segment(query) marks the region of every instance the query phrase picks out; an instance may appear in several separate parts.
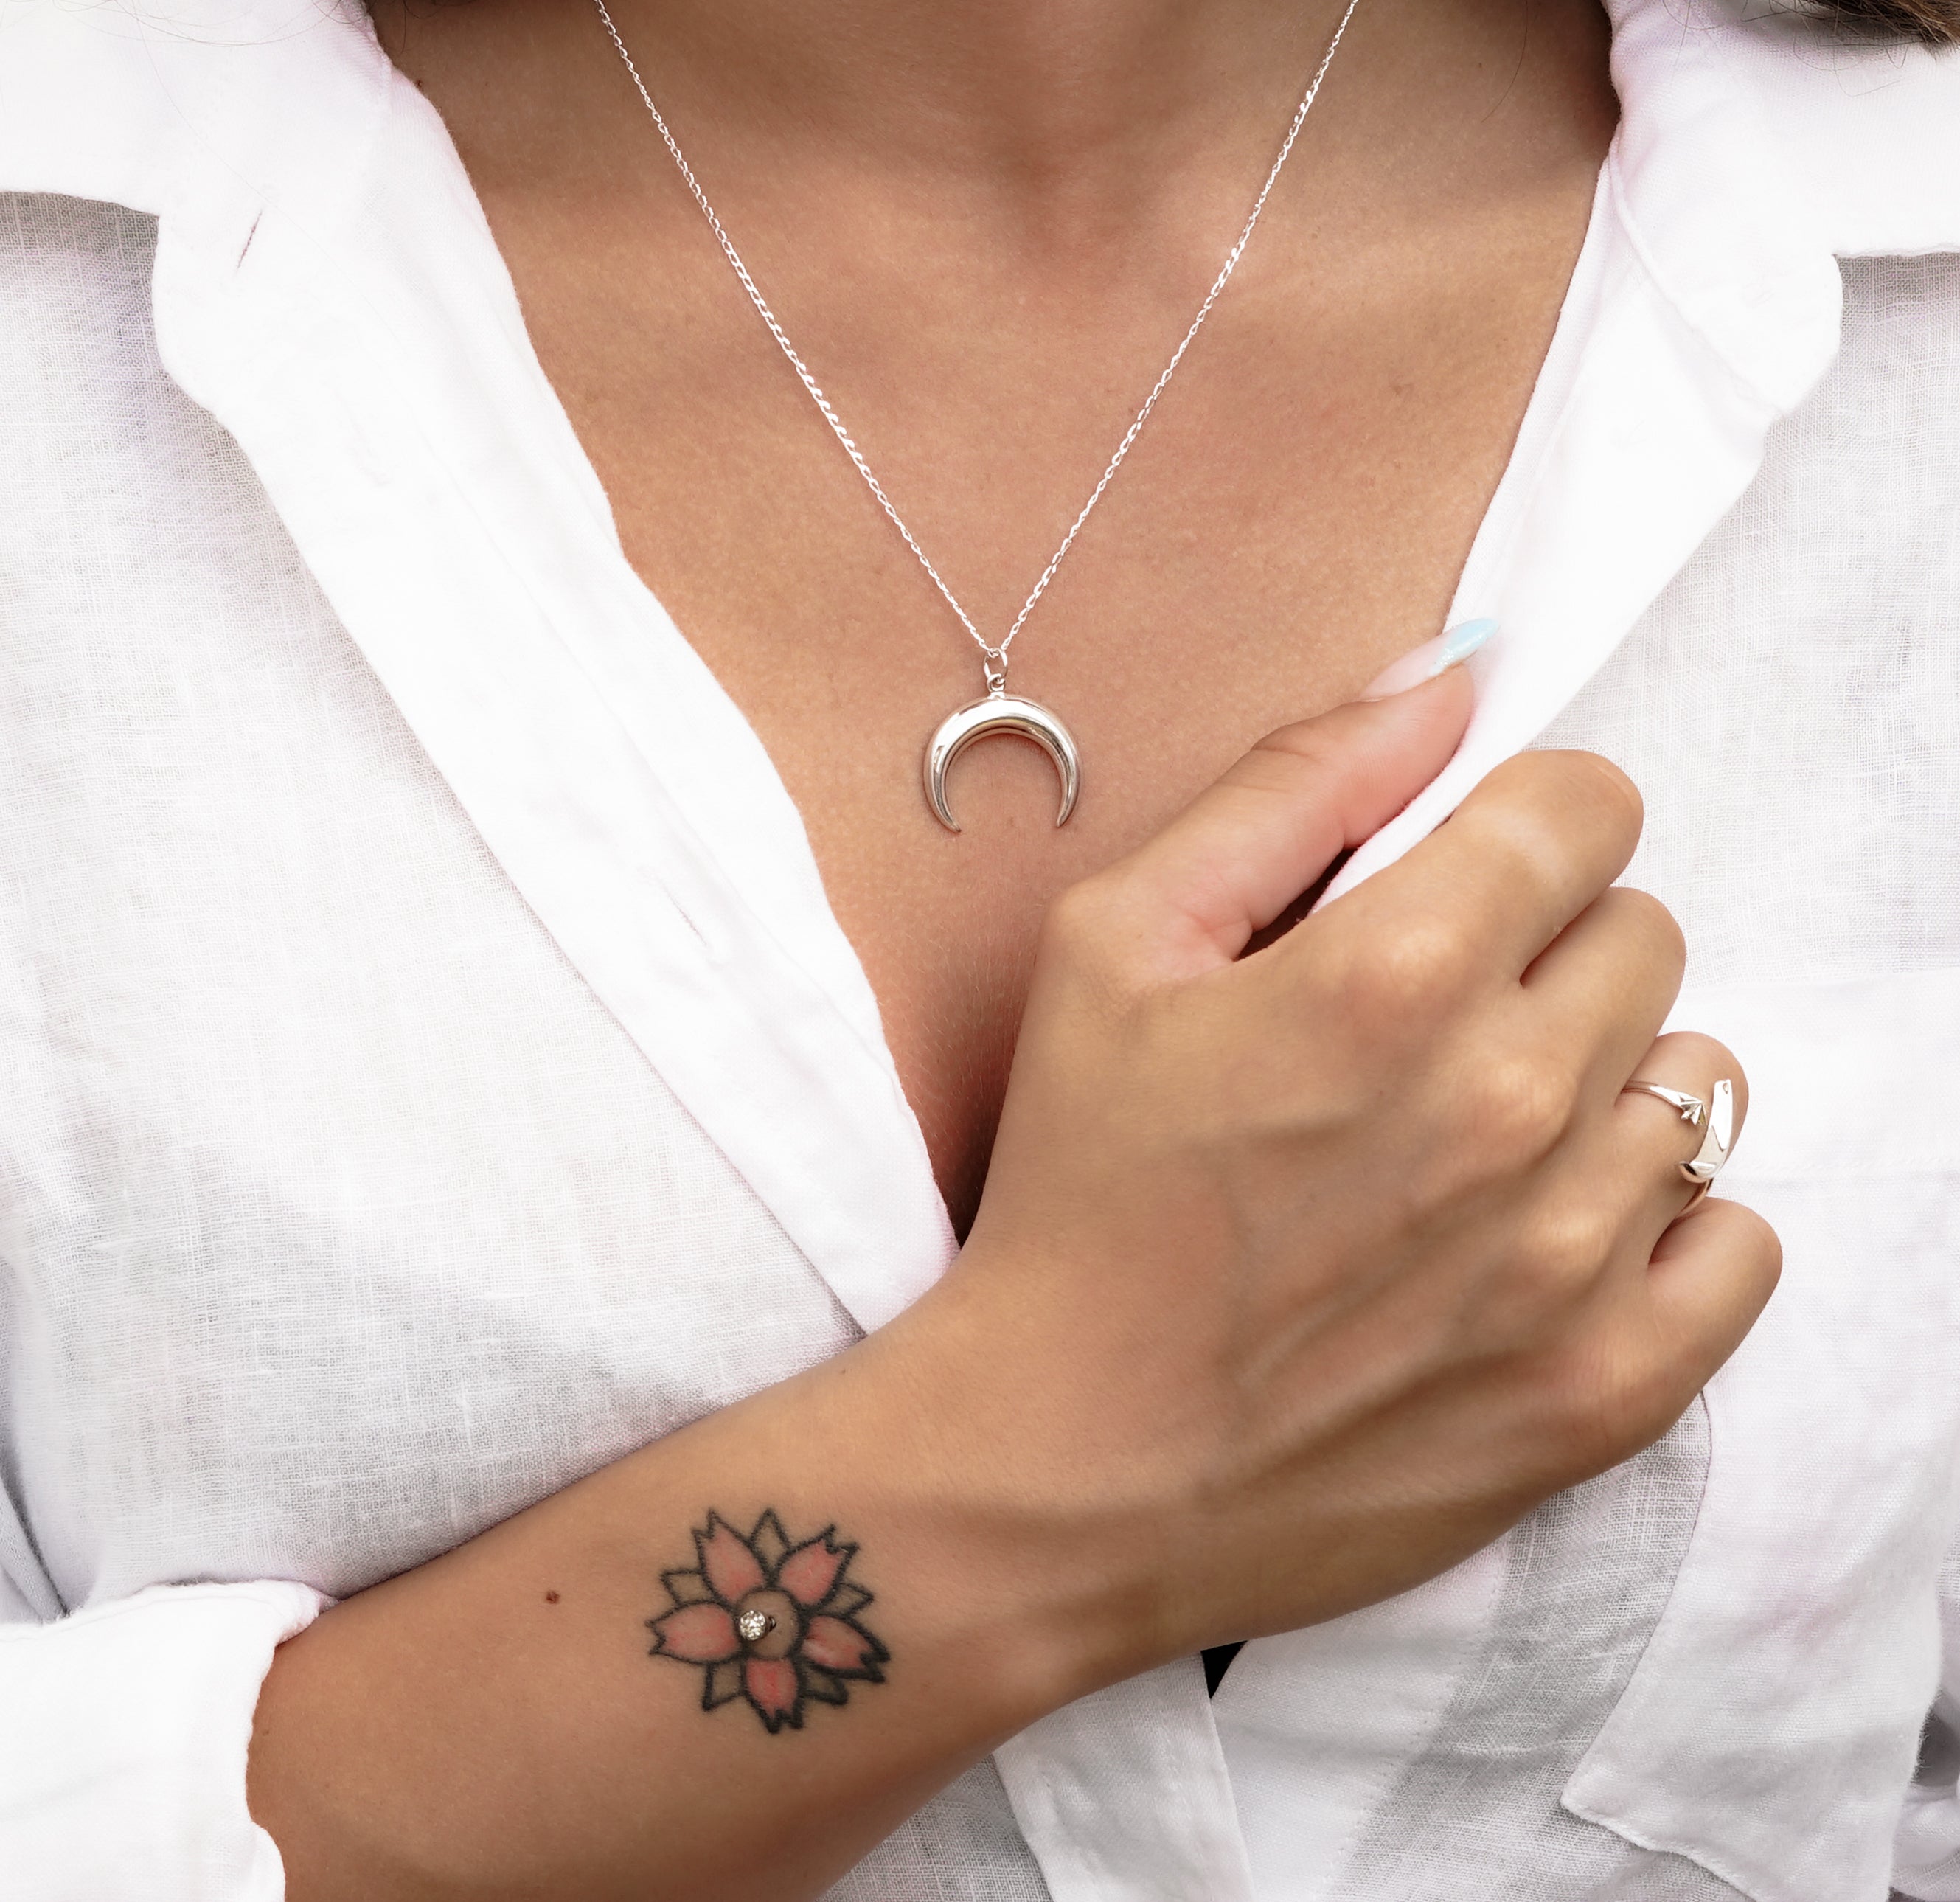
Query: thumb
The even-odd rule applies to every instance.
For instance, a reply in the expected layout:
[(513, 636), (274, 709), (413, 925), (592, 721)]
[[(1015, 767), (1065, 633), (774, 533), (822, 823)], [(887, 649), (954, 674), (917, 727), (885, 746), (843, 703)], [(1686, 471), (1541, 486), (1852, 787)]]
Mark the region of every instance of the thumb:
[(1250, 750), (1157, 836), (1106, 874), (1136, 948), (1166, 977), (1188, 976), (1236, 959), (1254, 934), (1275, 920), (1321, 877), (1342, 852), (1357, 846), (1400, 811), (1450, 759), (1467, 725), (1473, 699), (1468, 676), (1456, 665), (1391, 697), (1352, 702), (1273, 733)]

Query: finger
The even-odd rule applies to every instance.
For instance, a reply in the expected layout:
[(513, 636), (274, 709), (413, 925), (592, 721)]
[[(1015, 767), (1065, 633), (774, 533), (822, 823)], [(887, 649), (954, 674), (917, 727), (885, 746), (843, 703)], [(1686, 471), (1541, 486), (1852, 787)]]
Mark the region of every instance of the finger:
[(1782, 1267), (1781, 1244), (1768, 1223), (1742, 1203), (1710, 1197), (1672, 1224), (1634, 1275), (1605, 1277), (1577, 1337), (1570, 1370), (1583, 1384), (1584, 1410), (1596, 1416), (1607, 1458), (1591, 1463), (1592, 1470), (1629, 1456), (1662, 1437), (1744, 1340), (1774, 1291)]
[(1606, 890), (1561, 933), (1524, 973), (1524, 989), (1538, 1032), (1552, 1047), (1570, 1053), (1575, 1067), (1583, 1070), (1589, 1095), (1612, 1099), (1647, 1056), (1678, 993), (1685, 965), (1685, 943), (1679, 926), (1660, 901), (1637, 890), (1615, 887)]
[(1438, 773), (1455, 750), (1468, 718), (1472, 687), (1460, 668), (1383, 701), (1347, 705), (1274, 733), (1244, 757), (1153, 839), (1092, 882), (1165, 976), (1185, 976), (1235, 960), (1254, 932), (1277, 918), (1324, 873), (1338, 855), (1376, 832)]
[[(1698, 1186), (1682, 1176), (1680, 1165), (1693, 1158), (1703, 1147), (1707, 1125), (1693, 1126), (1672, 1105), (1642, 1091), (1622, 1090), (1608, 1110), (1611, 1149), (1616, 1171), (1632, 1187), (1656, 1238), (1695, 1200)], [(1644, 1081), (1691, 1094), (1705, 1106), (1713, 1103), (1717, 1082), (1726, 1078), (1734, 1087), (1735, 1116), (1730, 1149), (1741, 1139), (1749, 1104), (1747, 1076), (1731, 1050), (1714, 1039), (1694, 1032), (1673, 1032), (1656, 1039), (1633, 1067), (1629, 1081)]]
[(1447, 823), (1395, 864), (1355, 888), (1321, 914), (1331, 918), (1343, 905), (1374, 914), (1449, 917), (1488, 956), (1492, 970), (1516, 978), (1624, 870), (1638, 840), (1643, 815), (1640, 795), (1628, 776), (1599, 756), (1578, 751), (1520, 753), (1495, 769), (1475, 788)]
[(1676, 1359), (1691, 1392), (1697, 1391), (1739, 1346), (1769, 1300), (1782, 1271), (1782, 1248), (1776, 1233), (1762, 1218), (1739, 1203), (1710, 1197), (1667, 1228), (1653, 1251), (1647, 1282), (1662, 1350)]

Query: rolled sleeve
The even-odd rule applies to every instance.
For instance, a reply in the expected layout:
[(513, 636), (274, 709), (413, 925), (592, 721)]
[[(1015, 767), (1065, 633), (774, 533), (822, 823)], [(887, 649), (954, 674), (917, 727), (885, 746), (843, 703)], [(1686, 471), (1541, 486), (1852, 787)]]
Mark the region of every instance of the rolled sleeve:
[(307, 1626), (329, 1601), (303, 1584), (272, 1581), (155, 1587), (46, 1623), (0, 1625), (0, 1866), (12, 1902), (279, 1902), (285, 1889), (282, 1863), (271, 1838), (252, 1821), (246, 1802), (245, 1766), (257, 1695), (277, 1644)]

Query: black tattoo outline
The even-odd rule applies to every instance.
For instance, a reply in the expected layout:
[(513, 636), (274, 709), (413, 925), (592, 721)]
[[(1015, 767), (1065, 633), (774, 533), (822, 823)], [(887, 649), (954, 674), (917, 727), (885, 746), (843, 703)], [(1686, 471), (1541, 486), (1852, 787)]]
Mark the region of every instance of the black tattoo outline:
[[(692, 1529), (695, 1564), (661, 1572), (661, 1582), (672, 1602), (667, 1611), (644, 1621), (654, 1638), (649, 1655), (704, 1670), (701, 1709), (709, 1712), (740, 1697), (772, 1735), (803, 1727), (807, 1703), (845, 1705), (851, 1681), (882, 1684), (889, 1652), (857, 1615), (873, 1602), (873, 1594), (846, 1576), (859, 1547), (836, 1542), (834, 1523), (803, 1541), (791, 1541), (774, 1509), (765, 1509), (746, 1536), (711, 1508), (705, 1527)], [(738, 1621), (746, 1615), (763, 1626), (752, 1638), (744, 1636)]]

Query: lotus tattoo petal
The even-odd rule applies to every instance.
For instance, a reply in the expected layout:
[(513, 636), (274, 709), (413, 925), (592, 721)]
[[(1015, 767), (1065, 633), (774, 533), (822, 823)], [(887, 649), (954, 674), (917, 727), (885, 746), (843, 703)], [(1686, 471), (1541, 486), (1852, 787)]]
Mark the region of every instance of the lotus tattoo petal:
[(800, 1543), (791, 1540), (775, 1511), (765, 1511), (746, 1537), (711, 1510), (706, 1526), (693, 1532), (697, 1564), (661, 1574), (672, 1607), (648, 1624), (654, 1639), (650, 1655), (702, 1669), (704, 1711), (743, 1697), (770, 1733), (801, 1728), (807, 1703), (847, 1703), (849, 1681), (881, 1683), (889, 1652), (858, 1617), (873, 1595), (845, 1576), (858, 1547), (836, 1541), (833, 1526)]

